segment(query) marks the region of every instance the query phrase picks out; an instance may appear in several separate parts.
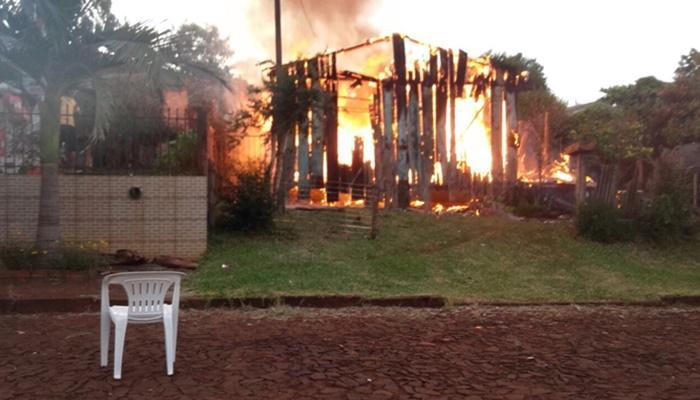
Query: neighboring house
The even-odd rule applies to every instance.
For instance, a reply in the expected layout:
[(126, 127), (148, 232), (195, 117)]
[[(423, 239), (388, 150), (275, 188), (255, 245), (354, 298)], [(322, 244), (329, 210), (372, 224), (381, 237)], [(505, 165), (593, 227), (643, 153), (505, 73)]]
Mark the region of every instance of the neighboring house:
[(36, 134), (40, 128), (37, 106), (30, 110), (30, 105), (23, 99), (19, 90), (6, 83), (0, 83), (0, 174), (22, 174), (37, 175), (39, 171), (39, 165), (38, 148), (36, 140)]

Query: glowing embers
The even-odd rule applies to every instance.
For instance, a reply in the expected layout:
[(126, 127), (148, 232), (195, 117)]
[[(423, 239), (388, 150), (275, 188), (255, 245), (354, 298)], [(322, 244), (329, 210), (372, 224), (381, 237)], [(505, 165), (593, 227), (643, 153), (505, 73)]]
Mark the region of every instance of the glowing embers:
[[(438, 202), (432, 206), (430, 211), (435, 214), (441, 215), (444, 214), (454, 214), (478, 216), (482, 215), (487, 207), (483, 200), (477, 198), (473, 198), (463, 203), (458, 203), (454, 204), (446, 203), (445, 204)], [(410, 208), (418, 210), (423, 210), (425, 207), (425, 203), (420, 200), (415, 200), (410, 203)]]
[(575, 173), (571, 171), (570, 164), (570, 156), (566, 154), (560, 154), (559, 158), (543, 168), (542, 171), (535, 170), (527, 171), (523, 171), (520, 175), (519, 180), (532, 183), (540, 181), (544, 182), (561, 183), (573, 183), (575, 180)]
[(295, 186), (288, 191), (288, 207), (301, 206), (338, 207), (356, 207), (360, 208), (365, 207), (366, 201), (365, 199), (353, 199), (352, 188), (347, 192), (338, 192), (338, 201), (329, 203), (327, 200), (327, 192), (326, 188), (310, 189), (309, 191), (308, 198), (303, 200), (298, 198), (298, 188)]

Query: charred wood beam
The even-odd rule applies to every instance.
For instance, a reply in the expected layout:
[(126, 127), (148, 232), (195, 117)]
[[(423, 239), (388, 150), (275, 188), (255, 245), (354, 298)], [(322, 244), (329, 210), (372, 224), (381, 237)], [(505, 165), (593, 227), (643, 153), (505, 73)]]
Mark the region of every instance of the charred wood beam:
[(364, 164), (363, 160), (364, 150), (364, 145), (362, 137), (355, 137), (351, 163), (351, 178), (349, 181), (351, 192), (351, 196), (352, 200), (364, 199)]
[(394, 84), (389, 80), (383, 82), (382, 86), (383, 110), (383, 124), (384, 124), (382, 145), (383, 147), (382, 176), (383, 180), (382, 184), (382, 188), (385, 198), (385, 206), (390, 207), (395, 206), (394, 199), (395, 188), (394, 155), (394, 135), (393, 131), (394, 113)]
[(454, 56), (451, 50), (448, 53), (447, 66), (448, 74), (449, 108), (450, 130), (449, 134), (450, 152), (447, 175), (448, 185), (448, 194), (450, 201), (454, 201), (457, 180), (456, 159), (456, 84), (455, 79)]
[(448, 72), (447, 68), (448, 60), (447, 51), (441, 49), (439, 52), (440, 63), (437, 80), (436, 105), (436, 145), (437, 153), (444, 179), (444, 175), (447, 170), (447, 163), (448, 159), (447, 148), (447, 134), (446, 129), (448, 93), (448, 82), (447, 84)]
[(336, 62), (335, 54), (332, 54), (327, 63), (326, 71), (329, 78), (326, 83), (328, 91), (330, 95), (330, 105), (328, 109), (328, 115), (326, 119), (326, 145), (327, 181), (329, 184), (326, 189), (327, 201), (330, 203), (337, 202), (339, 198), (338, 193), (339, 172), (338, 153), (338, 100)]
[(374, 152), (374, 183), (376, 187), (380, 187), (382, 180), (382, 171), (384, 147), (381, 126), (381, 87), (377, 86), (376, 92), (372, 97), (372, 102), (369, 108), (370, 120), (373, 134)]
[(456, 96), (460, 98), (464, 96), (464, 86), (467, 80), (467, 67), (468, 57), (466, 52), (459, 50), (458, 56), (456, 78), (455, 76)]
[[(298, 198), (304, 200), (309, 198), (309, 123), (308, 110), (304, 110), (301, 115), (298, 125), (298, 151), (297, 155), (298, 181)], [(297, 63), (297, 85), (302, 88), (307, 88), (306, 78), (307, 74), (305, 66), (307, 62), (301, 61)]]
[(505, 175), (506, 183), (509, 187), (515, 184), (517, 180), (518, 170), (518, 165), (517, 152), (518, 142), (517, 123), (516, 94), (515, 90), (508, 90), (506, 94), (507, 126), (506, 168)]
[(430, 70), (423, 74), (422, 90), (421, 94), (422, 99), (423, 123), (423, 128), (421, 144), (422, 161), (422, 169), (421, 192), (425, 207), (429, 210), (432, 208), (430, 195), (431, 189), (430, 180), (434, 172), (434, 124), (435, 124), (433, 112), (433, 86), (434, 78), (437, 73), (437, 67), (436, 56), (433, 54), (430, 59)]
[[(310, 183), (312, 188), (319, 188), (323, 187), (323, 143), (325, 134), (326, 104), (325, 96), (321, 96), (313, 100), (312, 107), (312, 133), (311, 152)], [(312, 81), (312, 87), (316, 93), (321, 93), (321, 88), (319, 74), (319, 59), (317, 58), (309, 62), (309, 71)]]
[(492, 81), (491, 100), (491, 136), (492, 158), (492, 167), (491, 171), (493, 180), (494, 195), (499, 195), (504, 178), (502, 140), (502, 124), (503, 110), (504, 90), (503, 73), (500, 71), (495, 71), (496, 78)]
[[(414, 181), (420, 181), (423, 177), (421, 166), (422, 166), (422, 160), (420, 156), (420, 144), (419, 127), (420, 123), (419, 110), (419, 95), (418, 70), (410, 81), (410, 87), (408, 111), (408, 150), (409, 164), (410, 168), (413, 172), (413, 177)], [(410, 185), (415, 182), (409, 182)]]
[(338, 79), (363, 81), (372, 82), (379, 82), (379, 79), (363, 74), (351, 71), (346, 70), (337, 72)]
[(395, 89), (398, 129), (398, 141), (397, 146), (398, 156), (397, 169), (399, 181), (398, 183), (397, 206), (403, 209), (407, 208), (409, 204), (408, 160), (408, 127), (407, 114), (406, 91), (406, 62), (405, 45), (403, 37), (398, 34), (394, 34), (392, 38), (396, 84)]

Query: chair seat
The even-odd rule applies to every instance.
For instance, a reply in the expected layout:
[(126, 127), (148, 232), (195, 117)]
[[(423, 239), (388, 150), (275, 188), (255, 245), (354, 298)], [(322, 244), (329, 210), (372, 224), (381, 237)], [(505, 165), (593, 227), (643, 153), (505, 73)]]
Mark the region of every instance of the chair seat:
[(159, 322), (163, 320), (164, 314), (172, 315), (173, 309), (171, 304), (162, 304), (163, 309), (162, 313), (140, 314), (138, 316), (128, 315), (129, 306), (110, 306), (109, 311), (110, 317), (113, 322), (122, 321), (126, 320), (128, 316), (128, 323), (143, 324)]

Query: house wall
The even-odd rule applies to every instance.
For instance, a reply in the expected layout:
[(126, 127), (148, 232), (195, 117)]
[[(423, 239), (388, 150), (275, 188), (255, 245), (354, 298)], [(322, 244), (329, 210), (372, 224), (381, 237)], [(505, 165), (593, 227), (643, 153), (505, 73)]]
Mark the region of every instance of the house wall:
[[(169, 255), (186, 258), (196, 258), (202, 255), (206, 249), (207, 235), (207, 187), (206, 176), (108, 176), (62, 175), (59, 180), (61, 209), (60, 221), (62, 241), (81, 244), (99, 243), (102, 250), (112, 252), (121, 249), (134, 250), (146, 256)], [(39, 203), (40, 176), (0, 175), (0, 242), (29, 242), (35, 240)], [(140, 199), (134, 200), (128, 196), (131, 187), (140, 187), (142, 195)]]

